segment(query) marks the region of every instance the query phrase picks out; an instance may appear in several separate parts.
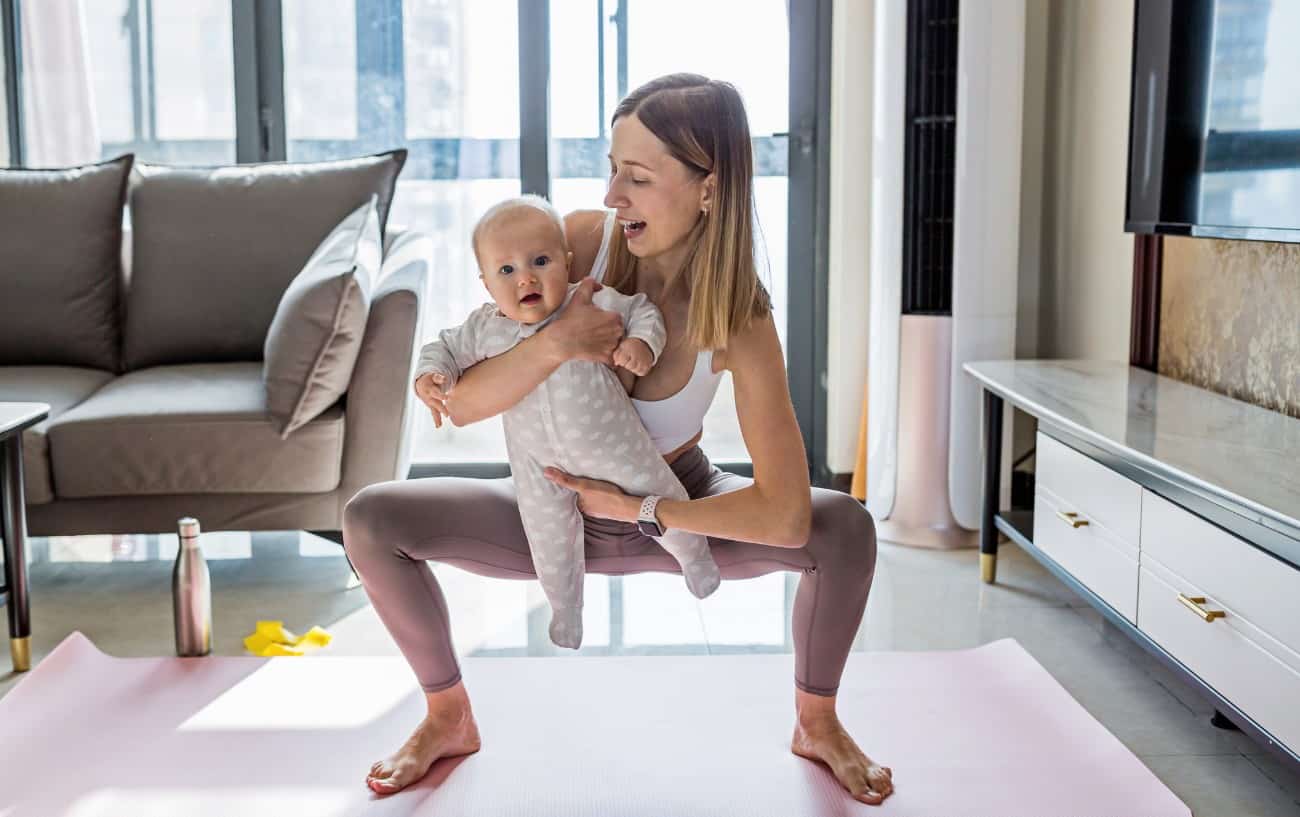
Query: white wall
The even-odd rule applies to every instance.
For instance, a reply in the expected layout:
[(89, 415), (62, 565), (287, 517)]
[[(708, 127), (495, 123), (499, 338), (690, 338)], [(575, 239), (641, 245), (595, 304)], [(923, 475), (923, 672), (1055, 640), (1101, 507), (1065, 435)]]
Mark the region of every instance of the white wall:
[[(1024, 120), (1022, 138), (1020, 264), (1016, 350), (1017, 357), (1128, 360), (1133, 236), (1123, 233), (1133, 0), (1033, 0), (1027, 3)], [(866, 367), (868, 299), (865, 258), (869, 257), (870, 212), (873, 2), (836, 0), (833, 8), (829, 289), (828, 464), (833, 473), (853, 471)]]
[[(1133, 0), (1046, 0), (1027, 4), (1021, 183), (1021, 219), (1016, 358), (1075, 358), (1128, 359), (1133, 236), (1123, 233)], [(1017, 411), (1013, 434), (1015, 456), (1034, 447), (1034, 419)]]
[[(1040, 357), (1040, 294), (1043, 266), (1043, 188), (1046, 148), (1047, 61), (1049, 34), (1050, 4), (1030, 1), (1026, 4), (1021, 153), (1020, 248), (1015, 349), (1015, 358), (1034, 359)], [(1010, 460), (1014, 460), (1036, 445), (1036, 420), (1012, 407), (1011, 446)]]
[(1021, 151), (1020, 246), (1016, 332), (1016, 358), (1038, 358), (1040, 289), (1043, 264), (1043, 181), (1045, 166), (1045, 141), (1047, 77), (1047, 54), (1050, 12), (1050, 5), (1031, 1), (1026, 7)]
[(832, 45), (829, 222), (827, 466), (834, 473), (852, 473), (855, 464), (862, 402), (867, 371), (868, 295), (868, 262), (870, 255), (870, 216), (873, 31), (872, 3), (862, 0), (834, 0), (832, 23)]
[[(1133, 0), (1053, 0), (1049, 3), (1030, 3), (1036, 15), (1048, 15), (1045, 28), (1041, 19), (1030, 25), (1030, 36), (1046, 36), (1047, 43), (1029, 46), (1026, 57), (1039, 60), (1046, 86), (1042, 121), (1041, 219), (1037, 257), (1040, 271), (1037, 314), (1038, 358), (1087, 358), (1128, 361), (1133, 237), (1123, 231), (1127, 167), (1127, 143)], [(1023, 279), (1031, 276), (1033, 234), (1027, 229), (1022, 231)], [(1026, 104), (1026, 128), (1037, 126), (1028, 117), (1030, 105)], [(1034, 65), (1027, 65), (1027, 76), (1035, 75)], [(1033, 137), (1026, 137), (1027, 153)]]

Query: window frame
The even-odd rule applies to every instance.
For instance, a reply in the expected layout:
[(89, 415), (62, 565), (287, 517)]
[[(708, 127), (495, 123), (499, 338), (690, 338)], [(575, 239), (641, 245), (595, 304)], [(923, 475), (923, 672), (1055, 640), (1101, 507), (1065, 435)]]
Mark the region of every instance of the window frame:
[[(785, 175), (788, 179), (787, 271), (788, 279), (788, 382), (815, 485), (829, 486), (833, 477), (826, 465), (830, 52), (831, 0), (787, 0), (790, 37), (789, 133), (754, 139), (756, 175)], [(402, 0), (365, 0), (357, 3), (358, 36), (383, 40), (376, 49), (357, 44), (358, 69), (377, 70), (396, 77), (399, 122), (392, 122), (393, 109), (385, 108), (381, 126), (361, 131), (356, 140), (318, 140), (321, 157), (377, 152), (401, 144), (410, 150), (407, 168), (420, 174), (417, 178), (520, 178), (522, 191), (549, 195), (551, 178), (604, 176), (602, 139), (549, 139), (549, 0), (518, 0), (519, 30), (534, 32), (519, 45), (520, 139), (405, 139)], [(287, 147), (281, 0), (231, 0), (237, 163), (286, 161)], [(5, 66), (5, 98), (11, 168), (24, 166), (20, 29), (21, 0), (0, 0)], [(151, 132), (153, 88), (139, 87), (142, 56), (140, 20), (149, 18), (150, 0), (131, 0), (136, 140), (113, 145), (122, 152), (151, 148), (158, 140), (142, 137), (142, 131)], [(598, 14), (617, 25), (618, 96), (627, 94), (627, 4), (638, 0), (598, 0)], [(413, 464), (411, 477), (439, 475), (503, 476), (509, 473), (506, 463)], [(474, 148), (490, 157), (485, 170), (461, 176), (457, 160), (467, 141), (484, 143)], [(379, 122), (375, 100), (358, 89), (357, 123)], [(718, 463), (720, 467), (752, 477), (749, 462)], [(602, 26), (600, 48), (606, 47)]]

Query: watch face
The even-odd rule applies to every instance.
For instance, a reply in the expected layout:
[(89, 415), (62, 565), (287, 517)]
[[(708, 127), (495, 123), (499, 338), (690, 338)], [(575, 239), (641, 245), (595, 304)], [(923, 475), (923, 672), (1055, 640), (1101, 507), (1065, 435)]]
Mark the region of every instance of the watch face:
[(640, 532), (647, 536), (653, 536), (655, 537), (662, 536), (662, 530), (657, 523), (642, 520), (637, 523)]

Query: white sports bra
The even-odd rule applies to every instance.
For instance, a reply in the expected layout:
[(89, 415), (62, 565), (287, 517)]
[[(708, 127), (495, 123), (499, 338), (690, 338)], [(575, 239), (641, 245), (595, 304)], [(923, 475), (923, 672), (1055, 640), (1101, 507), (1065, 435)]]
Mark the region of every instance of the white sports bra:
[[(685, 387), (675, 394), (661, 400), (650, 401), (630, 399), (660, 454), (667, 454), (684, 444), (702, 430), (703, 419), (714, 398), (723, 373), (713, 371), (713, 351), (705, 350), (699, 353), (693, 372)], [(607, 269), (610, 243), (616, 221), (615, 214), (611, 210), (606, 217), (601, 245), (589, 275), (602, 283)]]

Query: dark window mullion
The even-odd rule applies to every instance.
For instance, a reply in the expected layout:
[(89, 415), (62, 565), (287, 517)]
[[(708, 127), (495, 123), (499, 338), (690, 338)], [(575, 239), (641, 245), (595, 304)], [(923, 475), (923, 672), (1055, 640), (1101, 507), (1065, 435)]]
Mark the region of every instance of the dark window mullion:
[(628, 82), (628, 64), (629, 56), (628, 5), (631, 0), (618, 0), (618, 8), (614, 16), (617, 32), (617, 96), (620, 102), (629, 93)]
[(19, 167), (24, 166), (22, 101), (21, 88), (21, 38), (19, 34), (20, 18), (17, 0), (0, 0), (0, 13), (3, 17), (3, 48), (5, 64), (5, 92), (8, 132), (10, 166)]
[(145, 7), (149, 0), (131, 0), (124, 21), (128, 29), (131, 56), (130, 61), (133, 136), (136, 143), (151, 142), (155, 137), (150, 99), (152, 95), (152, 58), (150, 46), (146, 44), (146, 32), (151, 26), (151, 12)]
[(597, 92), (598, 120), (596, 133), (599, 138), (607, 134), (606, 112), (605, 67), (605, 32), (606, 28), (605, 5), (604, 0), (597, 0)]
[(787, 333), (787, 373), (792, 402), (803, 436), (814, 485), (828, 485), (829, 474), (826, 469), (826, 408), (828, 203), (829, 93), (831, 0), (790, 0), (788, 6), (789, 28), (789, 128), (788, 150)]
[(286, 158), (286, 123), (283, 79), (284, 67), (281, 8), (281, 0), (232, 0), (232, 35), (236, 113), (236, 159), (239, 163), (282, 161)]
[(133, 65), (133, 72), (143, 71), (143, 79), (138, 82), (142, 88), (141, 101), (141, 117), (144, 128), (144, 139), (152, 141), (158, 139), (156, 66), (155, 59), (156, 54), (153, 7), (153, 0), (143, 0), (143, 13), (133, 20), (137, 38), (143, 36), (144, 47), (142, 56), (144, 60)]
[(549, 115), (550, 59), (549, 0), (518, 0), (518, 40), (520, 124), (519, 153), (521, 191), (550, 198), (550, 176), (549, 163), (550, 141)]

